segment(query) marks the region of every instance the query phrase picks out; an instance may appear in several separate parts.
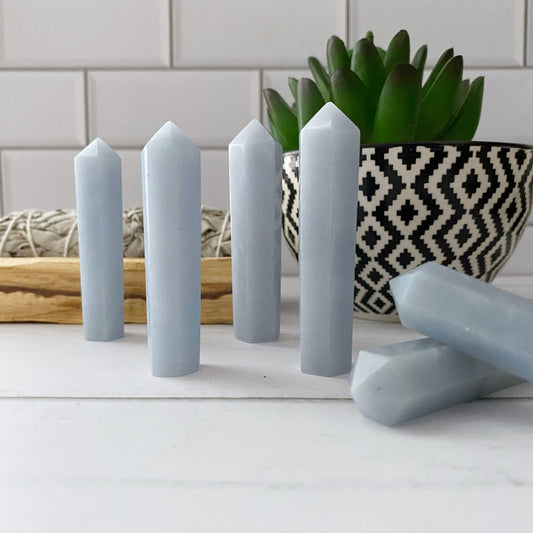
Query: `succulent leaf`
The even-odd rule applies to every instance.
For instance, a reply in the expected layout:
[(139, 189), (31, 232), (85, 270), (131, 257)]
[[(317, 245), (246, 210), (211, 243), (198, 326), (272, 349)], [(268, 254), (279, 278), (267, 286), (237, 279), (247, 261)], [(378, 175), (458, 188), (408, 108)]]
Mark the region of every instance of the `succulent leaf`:
[(387, 75), (396, 64), (400, 64), (409, 63), (410, 53), (410, 42), (408, 33), (404, 30), (400, 30), (392, 39), (386, 52), (383, 62)]
[(323, 107), (325, 103), (315, 83), (311, 79), (305, 78), (301, 78), (298, 83), (297, 106), (297, 117), (299, 130), (301, 130), (310, 119)]
[(330, 78), (336, 70), (343, 68), (349, 68), (350, 61), (344, 42), (339, 37), (335, 36), (330, 37), (327, 43), (327, 49), (326, 54), (327, 58), (328, 70)]
[(441, 139), (443, 134), (448, 130), (459, 114), (468, 94), (470, 87), (470, 81), (467, 79), (461, 81), (459, 92), (459, 94), (455, 108), (454, 112), (448, 122), (444, 127), (442, 131), (438, 134), (437, 138)]
[(269, 111), (267, 108), (267, 113), (269, 125), (269, 128), (273, 138), (278, 142), (279, 142), (285, 152), (285, 150), (284, 145), (285, 147), (286, 140), (280, 132), (278, 131)]
[(294, 102), (291, 107), (275, 90), (265, 89), (264, 93), (272, 135), (279, 141), (285, 151), (298, 149), (299, 132), (325, 102), (332, 101), (360, 128), (362, 143), (375, 142), (406, 142), (414, 140), (468, 140), (473, 137), (479, 123), (483, 94), (483, 78), (478, 78), (471, 83), (463, 77), (463, 61), (461, 56), (454, 57), (453, 48), (446, 50), (440, 57), (423, 84), (428, 49), (424, 44), (416, 51), (410, 63), (410, 44), (408, 32), (401, 30), (392, 39), (387, 50), (374, 45), (374, 34), (370, 31), (349, 50), (338, 36), (332, 36), (327, 42), (327, 68), (315, 57), (308, 57), (308, 63), (314, 82), (308, 78), (296, 79), (290, 76), (288, 83)]
[(417, 51), (414, 56), (411, 63), (416, 69), (418, 71), (420, 80), (422, 83), (424, 69), (427, 57), (427, 45), (422, 45)]
[(462, 105), (449, 125), (439, 137), (443, 140), (468, 141), (472, 139), (478, 126), (481, 112), (484, 86), (484, 77), (477, 77), (470, 85), (467, 95)]
[(456, 56), (448, 61), (426, 94), (422, 96), (422, 101), (416, 139), (426, 141), (435, 139), (450, 120), (456, 108), (459, 96), (463, 70), (463, 60), (462, 56)]
[(361, 143), (370, 142), (374, 109), (371, 97), (366, 86), (358, 76), (353, 71), (348, 68), (342, 68), (335, 71), (331, 79), (332, 95), (332, 102), (357, 125), (360, 131), (361, 139)]
[(299, 133), (297, 120), (296, 116), (290, 107), (280, 94), (273, 89), (265, 89), (263, 92), (268, 110), (269, 118), (277, 131), (279, 138), (277, 138), (285, 152), (298, 149), (298, 139)]
[(417, 128), (421, 104), (421, 83), (418, 71), (415, 67), (409, 64), (399, 64), (394, 67), (385, 81), (378, 103), (375, 116), (372, 139), (373, 142), (401, 142), (414, 140)]
[(454, 55), (453, 48), (450, 48), (442, 53), (423, 86), (422, 91), (422, 97), (424, 98), (430, 88), (433, 84), (440, 73), (446, 64)]
[(297, 93), (298, 81), (297, 79), (293, 77), (289, 77), (288, 80), (289, 89), (290, 89), (292, 95), (295, 100), (297, 99)]
[(361, 79), (368, 89), (374, 104), (376, 104), (383, 86), (386, 76), (383, 63), (375, 46), (369, 39), (363, 38), (356, 43), (353, 49), (353, 53), (350, 66), (351, 70)]
[(317, 58), (312, 56), (308, 58), (308, 65), (317, 86), (325, 102), (331, 101), (331, 86), (329, 77), (327, 71)]

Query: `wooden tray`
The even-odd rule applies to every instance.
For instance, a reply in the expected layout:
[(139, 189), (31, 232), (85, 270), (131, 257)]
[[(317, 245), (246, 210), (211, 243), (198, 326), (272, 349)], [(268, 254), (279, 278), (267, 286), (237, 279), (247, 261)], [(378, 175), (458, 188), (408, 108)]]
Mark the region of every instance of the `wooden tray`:
[[(82, 324), (80, 287), (79, 262), (78, 258), (35, 258), (0, 258), (0, 322), (42, 322)], [(232, 303), (231, 258), (202, 258), (201, 271), (201, 321), (205, 324), (232, 324)], [(145, 280), (144, 259), (133, 259), (125, 258), (124, 263), (125, 307), (125, 323), (146, 323)]]

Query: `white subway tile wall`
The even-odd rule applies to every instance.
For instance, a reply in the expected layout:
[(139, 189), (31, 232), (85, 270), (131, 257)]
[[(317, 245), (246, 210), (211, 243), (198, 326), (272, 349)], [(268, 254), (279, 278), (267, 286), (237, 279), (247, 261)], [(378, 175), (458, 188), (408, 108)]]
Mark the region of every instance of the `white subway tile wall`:
[(238, 0), (173, 0), (174, 42), (174, 66), (187, 66), (230, 67), (238, 66), (253, 67), (294, 67), (305, 66), (307, 55), (322, 55), (324, 42), (333, 34), (346, 38), (346, 0), (271, 0), (259, 2)]
[(162, 67), (170, 65), (169, 35), (170, 28), (168, 0), (22, 0), (2, 0), (0, 30), (2, 34), (2, 45), (0, 53), (0, 64), (4, 66), (25, 67)]
[(226, 147), (236, 133), (248, 122), (259, 115), (259, 73), (255, 71), (205, 71), (193, 70), (141, 71), (106, 72), (89, 72), (88, 88), (89, 92), (89, 132), (91, 138), (99, 136), (114, 146), (143, 146), (167, 119), (175, 122), (194, 142), (203, 147)]
[(533, 66), (533, 4), (533, 0), (527, 0), (527, 8), (526, 8), (528, 15), (527, 27), (526, 36), (526, 44), (527, 42), (526, 51), (526, 64), (529, 66)]
[(386, 43), (397, 30), (403, 27), (410, 33), (414, 50), (423, 43), (428, 43), (428, 65), (434, 64), (443, 50), (453, 46), (456, 53), (463, 54), (466, 65), (487, 67), (522, 66), (524, 59), (524, 19), (525, 9), (524, 0), (449, 0), (445, 2), (437, 0), (350, 0), (350, 43), (353, 44), (369, 30), (373, 31), (377, 41)]
[[(241, 0), (53, 0), (0, 0), (0, 188), (2, 213), (31, 208), (75, 207), (72, 156), (97, 135), (117, 150), (122, 159), (125, 208), (141, 204), (140, 149), (166, 120), (172, 120), (202, 147), (202, 202), (222, 208), (229, 208), (227, 144), (250, 119), (257, 118), (267, 123), (261, 89), (273, 86), (289, 99), (287, 76), (307, 76), (306, 59), (309, 54), (324, 59), (325, 41), (333, 32), (352, 44), (371, 28), (378, 42), (386, 46), (393, 34), (403, 26), (411, 32), (413, 49), (426, 41), (429, 46), (429, 65), (450, 45), (464, 55), (469, 76), (486, 75), (484, 108), (477, 139), (533, 143), (533, 0), (403, 0), (266, 0), (258, 3)], [(533, 216), (523, 238), (504, 273), (533, 273)], [(297, 267), (284, 245), (283, 270), (295, 274)]]
[(0, 147), (31, 147), (40, 146), (53, 147), (57, 146), (82, 147), (86, 139), (85, 130), (84, 76), (82, 72), (69, 72), (49, 71), (45, 72), (15, 71), (0, 71)]

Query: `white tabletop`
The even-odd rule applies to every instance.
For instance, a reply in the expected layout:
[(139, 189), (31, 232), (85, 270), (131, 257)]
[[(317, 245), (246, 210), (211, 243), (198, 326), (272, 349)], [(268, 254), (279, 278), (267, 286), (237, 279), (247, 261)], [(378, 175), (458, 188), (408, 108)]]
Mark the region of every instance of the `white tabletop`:
[[(231, 326), (202, 326), (201, 370), (194, 375), (170, 379), (154, 378), (148, 373), (145, 326), (127, 325), (125, 339), (109, 343), (84, 342), (81, 326), (30, 324), (0, 324), (0, 533), (107, 533), (228, 531), (233, 532), (323, 532), (348, 530), (362, 532), (533, 532), (533, 384), (525, 384), (392, 429), (378, 425), (360, 415), (349, 396), (347, 377), (321, 378), (299, 373), (297, 279), (283, 279), (282, 333), (279, 342), (252, 346), (234, 340)], [(397, 324), (355, 320), (354, 356), (359, 349), (418, 337)], [(533, 299), (533, 278), (507, 277), (496, 284)]]

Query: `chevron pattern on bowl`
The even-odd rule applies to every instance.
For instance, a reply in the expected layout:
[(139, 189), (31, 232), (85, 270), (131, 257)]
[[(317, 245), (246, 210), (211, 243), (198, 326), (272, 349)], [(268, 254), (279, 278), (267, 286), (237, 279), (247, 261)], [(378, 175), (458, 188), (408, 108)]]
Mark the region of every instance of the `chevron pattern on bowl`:
[[(388, 285), (390, 279), (427, 261), (435, 261), (486, 281), (492, 281), (514, 250), (525, 228), (532, 204), (533, 180), (533, 146), (481, 142), (459, 142), (455, 143), (420, 143), (363, 145), (362, 150), (359, 177), (356, 261), (354, 289), (354, 309), (356, 316), (385, 320), (398, 320)], [(294, 255), (298, 256), (299, 152), (286, 152), (283, 164), (283, 195), (282, 210), (284, 235)]]

